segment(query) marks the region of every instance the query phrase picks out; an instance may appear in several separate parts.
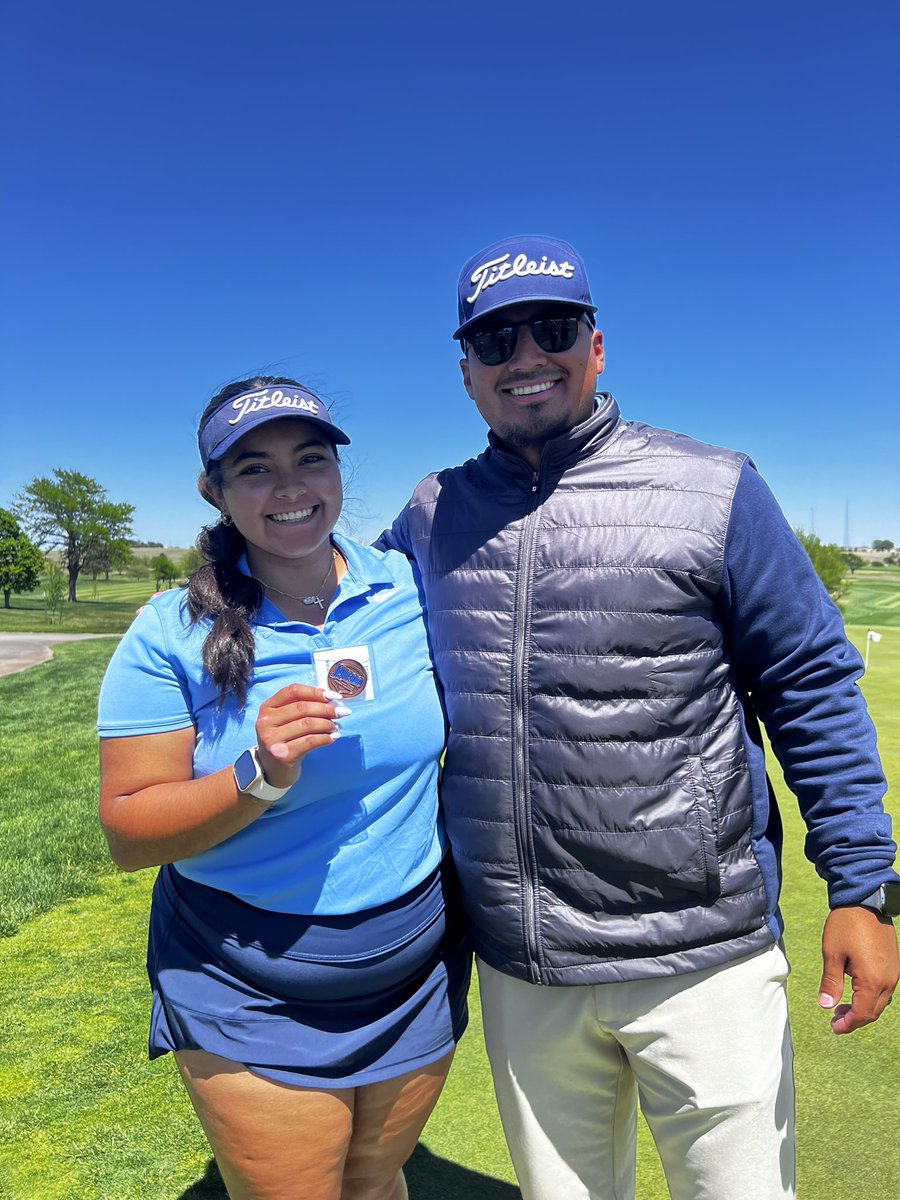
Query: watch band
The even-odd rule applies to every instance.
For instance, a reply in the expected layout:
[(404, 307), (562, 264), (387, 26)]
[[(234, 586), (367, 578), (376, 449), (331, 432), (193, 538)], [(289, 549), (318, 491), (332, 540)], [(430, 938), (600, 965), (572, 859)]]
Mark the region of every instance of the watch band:
[(857, 905), (869, 908), (883, 915), (892, 916), (900, 916), (900, 883), (891, 881), (882, 885), (869, 896), (859, 901)]
[(238, 790), (243, 794), (270, 805), (282, 798), (290, 788), (273, 786), (266, 781), (264, 772), (258, 758), (258, 748), (254, 746), (244, 751), (233, 764), (233, 773)]

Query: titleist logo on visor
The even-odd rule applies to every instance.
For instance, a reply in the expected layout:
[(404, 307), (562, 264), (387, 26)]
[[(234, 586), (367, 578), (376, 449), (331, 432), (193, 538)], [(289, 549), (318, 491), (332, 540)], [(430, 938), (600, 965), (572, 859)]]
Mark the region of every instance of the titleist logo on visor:
[(568, 279), (574, 277), (575, 265), (565, 260), (559, 263), (544, 255), (539, 262), (528, 258), (526, 254), (520, 253), (511, 262), (509, 252), (501, 257), (493, 259), (478, 266), (471, 274), (470, 281), (475, 287), (474, 293), (466, 298), (466, 303), (474, 303), (480, 294), (498, 283), (515, 276), (522, 277), (542, 275), (562, 277)]
[(265, 388), (258, 391), (245, 393), (234, 400), (231, 406), (236, 415), (228, 420), (228, 425), (236, 425), (243, 417), (263, 410), (275, 408), (292, 410), (318, 416), (321, 407), (312, 399), (298, 391)]
[(270, 421), (300, 418), (323, 431), (328, 441), (336, 445), (348, 445), (350, 438), (334, 424), (325, 402), (302, 385), (268, 383), (231, 396), (212, 411), (201, 427), (198, 437), (199, 450), (205, 469), (213, 461), (218, 460), (250, 431)]

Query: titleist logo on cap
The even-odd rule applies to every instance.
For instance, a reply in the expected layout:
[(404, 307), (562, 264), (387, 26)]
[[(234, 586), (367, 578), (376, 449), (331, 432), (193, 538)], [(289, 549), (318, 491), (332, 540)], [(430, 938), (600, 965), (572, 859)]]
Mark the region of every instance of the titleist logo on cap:
[(278, 408), (287, 409), (307, 413), (313, 416), (318, 416), (320, 406), (312, 399), (298, 391), (272, 390), (265, 388), (254, 392), (245, 393), (234, 400), (231, 406), (236, 415), (228, 420), (228, 425), (235, 425), (245, 416), (267, 409)]
[(576, 267), (566, 260), (560, 263), (549, 259), (545, 254), (539, 262), (533, 259), (529, 259), (525, 253), (520, 253), (510, 262), (510, 253), (479, 265), (471, 274), (470, 281), (475, 287), (475, 291), (465, 299), (467, 303), (473, 303), (482, 292), (502, 281), (514, 276), (523, 277), (539, 275), (555, 276), (569, 279), (573, 277)]

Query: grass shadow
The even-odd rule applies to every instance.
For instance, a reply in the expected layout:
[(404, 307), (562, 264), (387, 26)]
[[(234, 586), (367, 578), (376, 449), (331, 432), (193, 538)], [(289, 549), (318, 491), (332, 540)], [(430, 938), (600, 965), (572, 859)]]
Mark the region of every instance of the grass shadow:
[[(484, 1175), (434, 1154), (420, 1142), (404, 1168), (411, 1200), (521, 1200), (519, 1189), (512, 1184)], [(227, 1193), (215, 1162), (212, 1158), (208, 1163), (205, 1174), (179, 1196), (177, 1200), (227, 1200)]]
[(420, 1142), (417, 1146), (404, 1168), (411, 1200), (521, 1200), (521, 1194), (517, 1186), (481, 1173), (436, 1155)]
[(176, 1200), (228, 1200), (227, 1192), (216, 1163), (214, 1159), (210, 1159), (203, 1177), (192, 1184), (184, 1191), (180, 1195)]

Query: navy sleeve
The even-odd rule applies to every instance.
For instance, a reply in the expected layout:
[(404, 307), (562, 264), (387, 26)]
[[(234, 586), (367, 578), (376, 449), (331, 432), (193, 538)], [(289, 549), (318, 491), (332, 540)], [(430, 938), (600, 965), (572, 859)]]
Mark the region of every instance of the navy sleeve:
[(408, 504), (394, 521), (390, 528), (384, 530), (371, 545), (377, 550), (384, 551), (392, 549), (400, 552), (408, 558), (412, 557), (412, 549), (410, 541), (408, 526)]
[(890, 820), (882, 805), (886, 784), (876, 747), (875, 731), (857, 682), (863, 671), (862, 660), (845, 636), (842, 616), (818, 578), (807, 555), (764, 482), (750, 463), (745, 463), (736, 489), (724, 553), (724, 568), (720, 599), (724, 626), (737, 681), (761, 721), (807, 825), (806, 853), (828, 885), (831, 906), (858, 902), (893, 875), (890, 868), (896, 852)]

